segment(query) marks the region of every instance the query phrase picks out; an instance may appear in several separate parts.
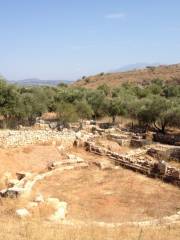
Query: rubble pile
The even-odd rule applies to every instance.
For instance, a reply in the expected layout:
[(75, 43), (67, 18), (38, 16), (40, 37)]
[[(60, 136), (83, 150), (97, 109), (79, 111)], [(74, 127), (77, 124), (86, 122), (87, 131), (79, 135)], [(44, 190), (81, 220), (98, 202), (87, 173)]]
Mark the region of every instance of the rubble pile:
[(54, 141), (63, 141), (64, 146), (65, 145), (71, 145), (72, 147), (73, 141), (74, 143), (76, 133), (75, 132), (70, 130), (66, 130), (59, 132), (60, 131), (46, 130), (32, 130), (28, 129), (30, 130), (7, 130), (1, 131), (0, 138), (0, 147), (5, 147), (3, 148), (9, 147), (13, 147), (24, 146), (29, 144), (44, 143)]

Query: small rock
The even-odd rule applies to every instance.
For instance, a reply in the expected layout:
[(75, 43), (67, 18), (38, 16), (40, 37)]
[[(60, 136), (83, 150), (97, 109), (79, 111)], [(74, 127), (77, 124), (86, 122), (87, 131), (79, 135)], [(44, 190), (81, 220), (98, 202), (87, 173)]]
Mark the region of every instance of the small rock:
[(52, 221), (57, 221), (64, 220), (66, 216), (67, 212), (67, 203), (65, 202), (58, 201), (60, 200), (56, 198), (48, 198), (47, 201), (52, 207), (56, 210), (54, 214), (49, 217), (49, 220)]
[(114, 169), (116, 170), (118, 170), (122, 167), (118, 166), (115, 166)]
[(5, 189), (1, 191), (0, 192), (0, 196), (5, 198), (8, 197), (13, 198), (17, 198), (20, 194), (24, 192), (24, 189), (20, 187), (13, 187), (11, 188)]
[(40, 203), (44, 202), (44, 197), (40, 194), (39, 194), (35, 197), (34, 202), (36, 203)]
[(16, 210), (16, 215), (21, 218), (29, 217), (30, 215), (29, 211), (25, 208), (20, 209)]
[(50, 124), (49, 122), (49, 126), (52, 130), (53, 129), (57, 128), (58, 124), (57, 122), (51, 122)]
[(162, 218), (166, 221), (170, 221), (171, 222), (179, 220), (179, 215), (177, 214), (176, 214)]
[(58, 146), (57, 149), (60, 153), (63, 153), (65, 151), (65, 147), (61, 145), (62, 146)]
[(53, 207), (53, 208), (57, 210), (58, 209), (60, 205), (59, 204), (60, 202), (58, 198), (49, 198), (51, 197), (47, 198), (47, 203)]
[(8, 188), (12, 188), (13, 187), (19, 183), (19, 180), (15, 179), (11, 179), (7, 181), (7, 186)]
[(69, 154), (67, 155), (69, 160), (67, 161), (70, 163), (83, 163), (84, 161), (85, 160), (77, 156), (70, 154)]
[(66, 209), (62, 207), (58, 209), (54, 214), (49, 217), (49, 220), (52, 221), (57, 221), (64, 220), (66, 216)]
[(31, 175), (31, 173), (25, 172), (17, 172), (16, 175), (18, 180), (21, 180), (25, 178), (26, 177), (30, 177)]
[(114, 168), (114, 166), (110, 161), (102, 160), (100, 161), (94, 161), (93, 163), (97, 166), (102, 170), (109, 170)]

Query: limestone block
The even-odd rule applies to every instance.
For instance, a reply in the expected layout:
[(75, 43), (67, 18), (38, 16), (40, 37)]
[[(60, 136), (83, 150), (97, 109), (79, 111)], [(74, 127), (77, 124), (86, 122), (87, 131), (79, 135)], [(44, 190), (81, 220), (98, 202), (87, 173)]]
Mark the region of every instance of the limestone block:
[(17, 172), (16, 175), (18, 180), (21, 180), (25, 178), (26, 177), (30, 177), (31, 175), (31, 173), (27, 172)]
[(30, 215), (29, 211), (25, 208), (21, 208), (23, 209), (17, 209), (16, 211), (16, 215), (21, 218), (25, 218), (30, 216)]
[(160, 172), (160, 174), (161, 174), (165, 175), (167, 171), (167, 163), (164, 161), (160, 161), (158, 164), (158, 168)]
[(34, 202), (37, 203), (43, 203), (44, 202), (44, 198), (42, 194), (39, 194), (35, 197)]
[(47, 200), (48, 204), (49, 204), (56, 210), (54, 214), (52, 214), (49, 218), (50, 221), (57, 221), (64, 220), (66, 216), (67, 212), (67, 203), (65, 202), (58, 201), (60, 200), (56, 198), (48, 198)]
[(100, 160), (102, 161), (94, 161), (93, 163), (97, 166), (102, 170), (109, 170), (114, 168), (114, 166), (110, 161), (104, 160)]
[(81, 158), (75, 155), (70, 154), (66, 155), (68, 156), (68, 161), (66, 162), (73, 163), (81, 163), (85, 162), (84, 159)]
[(13, 188), (9, 188), (1, 191), (0, 193), (1, 197), (7, 197), (14, 198), (19, 196), (20, 194), (24, 192), (24, 189), (20, 187), (11, 187)]

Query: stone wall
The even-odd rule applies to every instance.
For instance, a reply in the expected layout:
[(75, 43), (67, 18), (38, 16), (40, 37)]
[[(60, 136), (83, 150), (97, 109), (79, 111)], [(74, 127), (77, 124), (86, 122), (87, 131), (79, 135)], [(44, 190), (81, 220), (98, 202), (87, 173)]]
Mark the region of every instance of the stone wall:
[(120, 145), (123, 146), (127, 146), (135, 148), (139, 148), (151, 143), (151, 142), (147, 140), (145, 135), (143, 134), (136, 134), (124, 132), (120, 132), (122, 133), (115, 134), (113, 133), (107, 134), (108, 139), (109, 139), (116, 142)]
[(148, 176), (153, 177), (159, 178), (167, 182), (173, 183), (174, 184), (180, 186), (180, 170), (174, 167), (169, 166), (166, 162), (162, 161), (150, 161), (145, 159), (141, 159), (135, 156), (135, 155), (130, 156), (116, 153), (109, 150), (95, 145), (95, 143), (91, 142), (85, 142), (84, 144), (85, 150), (102, 156), (106, 156), (114, 160), (116, 165), (120, 165), (126, 168), (139, 172)]
[(169, 161), (173, 160), (178, 161), (180, 162), (180, 147), (178, 146), (169, 146), (167, 147), (166, 145), (164, 146), (159, 145), (155, 146), (157, 145), (154, 146), (149, 148), (147, 152), (149, 155), (157, 159), (161, 160), (161, 159)]

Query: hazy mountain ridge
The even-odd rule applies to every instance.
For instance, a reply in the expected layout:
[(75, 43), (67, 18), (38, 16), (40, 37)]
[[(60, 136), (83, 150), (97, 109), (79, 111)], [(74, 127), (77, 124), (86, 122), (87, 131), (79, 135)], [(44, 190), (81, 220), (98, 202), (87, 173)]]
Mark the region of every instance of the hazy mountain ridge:
[(69, 84), (73, 82), (72, 81), (66, 80), (43, 80), (36, 78), (29, 78), (31, 79), (17, 80), (9, 80), (10, 83), (26, 86), (55, 86), (61, 83)]
[(121, 67), (111, 71), (109, 71), (113, 73), (117, 72), (121, 72), (134, 70), (138, 70), (146, 68), (148, 66), (154, 66), (156, 67), (160, 65), (159, 63), (153, 63), (137, 62), (139, 63), (125, 65)]

